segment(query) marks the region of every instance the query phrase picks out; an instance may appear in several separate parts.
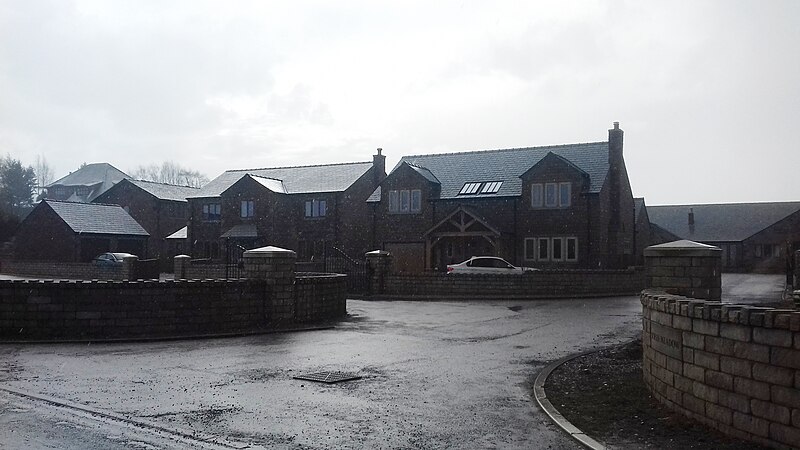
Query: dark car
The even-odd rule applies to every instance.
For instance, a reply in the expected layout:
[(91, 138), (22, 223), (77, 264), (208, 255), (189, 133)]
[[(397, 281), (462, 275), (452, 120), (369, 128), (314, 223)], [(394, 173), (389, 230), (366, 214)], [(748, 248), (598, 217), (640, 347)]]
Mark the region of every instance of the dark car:
[(125, 257), (135, 257), (137, 256), (129, 253), (115, 252), (108, 252), (102, 254), (98, 256), (93, 259), (93, 264), (99, 266), (104, 267), (121, 266)]
[(520, 274), (538, 270), (538, 269), (526, 267), (516, 267), (499, 257), (485, 256), (474, 256), (469, 259), (461, 263), (447, 266), (447, 274), (468, 274), (472, 273), (485, 274)]

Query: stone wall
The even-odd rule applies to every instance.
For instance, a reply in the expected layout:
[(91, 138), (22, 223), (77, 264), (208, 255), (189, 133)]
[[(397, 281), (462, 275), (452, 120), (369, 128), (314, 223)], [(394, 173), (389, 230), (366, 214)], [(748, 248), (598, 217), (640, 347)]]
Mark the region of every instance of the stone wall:
[[(521, 299), (610, 296), (636, 294), (644, 288), (644, 270), (631, 268), (627, 270), (545, 270), (516, 275), (508, 274), (456, 274), (433, 273), (409, 274), (388, 274), (382, 281), (383, 285), (382, 292), (375, 292), (372, 297), (383, 298), (424, 299)], [(381, 283), (380, 279), (373, 276), (371, 280), (376, 284)]]
[(55, 262), (41, 261), (23, 261), (5, 260), (0, 263), (0, 273), (17, 276), (24, 276), (40, 278), (86, 280), (119, 280), (128, 279), (132, 269), (128, 266), (100, 267), (90, 263)]
[(696, 300), (655, 290), (646, 290), (641, 295), (643, 310), (643, 370), (645, 380), (657, 400), (674, 410), (727, 434), (769, 446), (796, 447), (800, 444), (800, 312)]
[(62, 281), (0, 280), (0, 338), (7, 340), (91, 340), (178, 337), (261, 332), (305, 323), (339, 318), (346, 314), (346, 276), (332, 274), (294, 274), (294, 253), (280, 249), (268, 248), (245, 253), (245, 266), (249, 278), (232, 280), (126, 281)]

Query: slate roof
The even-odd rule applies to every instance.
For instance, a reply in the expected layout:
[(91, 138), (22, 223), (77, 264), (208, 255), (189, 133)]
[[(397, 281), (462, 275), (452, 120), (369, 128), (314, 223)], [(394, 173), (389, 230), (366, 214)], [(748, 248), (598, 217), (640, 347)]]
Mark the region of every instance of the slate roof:
[(163, 200), (186, 202), (186, 198), (199, 192), (199, 188), (161, 183), (139, 180), (127, 180), (132, 184), (147, 192), (157, 198)]
[(149, 233), (120, 206), (97, 203), (86, 203), (51, 200), (42, 200), (40, 207), (47, 204), (75, 233), (107, 234), (149, 236)]
[(341, 192), (348, 188), (372, 167), (372, 162), (366, 162), (305, 166), (253, 169), (231, 170), (225, 172), (207, 184), (189, 198), (217, 197), (246, 174), (282, 181), (287, 194), (330, 192)]
[[(733, 242), (742, 241), (783, 219), (796, 212), (800, 211), (800, 202), (770, 202), (766, 203), (744, 203), (652, 206), (646, 207), (651, 222), (671, 233), (684, 239), (702, 242)], [(694, 212), (694, 227), (689, 227), (688, 218), (690, 209)]]
[(186, 239), (187, 237), (187, 226), (184, 226), (184, 227), (176, 231), (165, 238), (166, 239)]
[[(392, 172), (405, 162), (415, 167), (426, 169), (441, 185), (440, 199), (455, 199), (466, 182), (480, 182), (503, 181), (498, 193), (470, 195), (469, 198), (507, 196), (521, 196), (522, 182), (519, 177), (540, 161), (550, 152), (565, 159), (576, 167), (589, 175), (590, 179), (589, 193), (598, 193), (602, 187), (609, 169), (608, 154), (608, 142), (594, 142), (551, 146), (490, 150), (454, 153), (404, 156)], [(371, 200), (378, 193), (372, 193)]]
[(642, 209), (643, 208), (647, 208), (645, 205), (645, 199), (642, 197), (638, 198), (634, 198), (634, 210), (635, 210), (634, 214), (637, 219), (641, 213)]
[(123, 179), (130, 177), (128, 175), (108, 163), (91, 163), (47, 185), (48, 188), (59, 185), (64, 186), (92, 186), (99, 185), (85, 198), (72, 196), (70, 200), (83, 201), (89, 202), (104, 192)]
[(232, 227), (220, 236), (223, 238), (253, 238), (258, 236), (257, 228), (255, 224), (237, 224)]

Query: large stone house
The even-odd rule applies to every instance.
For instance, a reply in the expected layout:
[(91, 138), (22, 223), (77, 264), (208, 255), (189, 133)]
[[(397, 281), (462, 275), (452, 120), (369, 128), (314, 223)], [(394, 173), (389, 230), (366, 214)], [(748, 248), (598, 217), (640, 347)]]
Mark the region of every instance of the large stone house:
[(333, 245), (350, 255), (362, 255), (371, 248), (371, 209), (366, 200), (385, 176), (385, 157), (379, 151), (370, 162), (238, 170), (226, 171), (188, 198), (189, 204), (189, 220), (186, 235), (189, 253), (196, 258), (224, 259), (223, 250), (234, 245), (249, 249), (267, 244), (295, 250), (301, 262), (321, 257), (327, 245)]
[(703, 204), (681, 205), (649, 206), (648, 211), (653, 227), (653, 244), (677, 239), (686, 239), (720, 247), (722, 251), (722, 261), (723, 269), (729, 271), (783, 272), (790, 263), (793, 252), (800, 249), (800, 202), (766, 202), (760, 203)]
[(94, 199), (93, 202), (120, 205), (151, 235), (148, 244), (149, 257), (163, 259), (163, 268), (167, 269), (172, 265), (171, 257), (175, 256), (167, 245), (166, 238), (182, 228), (186, 227), (188, 219), (188, 202), (186, 198), (200, 192), (197, 188), (145, 181), (128, 179), (124, 179)]
[(100, 195), (125, 178), (129, 176), (108, 163), (92, 163), (83, 166), (77, 170), (47, 185), (42, 194), (42, 198), (57, 200), (62, 200), (78, 202), (90, 202)]
[(648, 227), (643, 200), (638, 216), (623, 156), (623, 132), (615, 121), (606, 141), (601, 142), (430, 155), (405, 156), (367, 200), (373, 207), (374, 237), (373, 246), (393, 253), (395, 267), (403, 271), (441, 270), (448, 264), (462, 261), (474, 255), (497, 255), (519, 265), (539, 267), (621, 268), (637, 263), (637, 253), (645, 242), (636, 242), (637, 228)]
[(74, 262), (87, 262), (104, 252), (123, 252), (135, 254), (142, 259), (147, 258), (147, 240), (150, 234), (120, 206), (95, 203), (70, 202), (53, 200), (42, 200), (21, 223), (16, 236), (15, 259), (24, 260)]

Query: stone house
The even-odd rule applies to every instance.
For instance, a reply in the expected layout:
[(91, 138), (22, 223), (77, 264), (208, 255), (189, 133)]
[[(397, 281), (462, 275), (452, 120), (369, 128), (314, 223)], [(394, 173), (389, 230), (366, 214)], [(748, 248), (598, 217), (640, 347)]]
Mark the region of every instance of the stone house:
[(226, 171), (188, 198), (189, 204), (189, 220), (186, 234), (188, 251), (195, 258), (223, 259), (224, 250), (234, 244), (246, 248), (271, 245), (296, 250), (299, 261), (307, 261), (321, 257), (327, 245), (334, 245), (350, 255), (362, 255), (371, 248), (371, 208), (365, 201), (385, 176), (385, 158), (379, 150), (372, 162), (235, 170)]
[(651, 206), (647, 208), (654, 230), (653, 243), (658, 243), (677, 238), (690, 240), (716, 246), (721, 248), (723, 269), (729, 271), (768, 272), (778, 273), (785, 271), (790, 263), (793, 252), (800, 249), (800, 202), (766, 202), (760, 203), (707, 204)]
[(15, 258), (19, 260), (74, 262), (87, 262), (99, 254), (110, 251), (132, 253), (143, 259), (147, 257), (147, 248), (148, 232), (138, 223), (120, 206), (95, 203), (70, 202), (54, 200), (42, 200), (22, 222), (15, 237)]
[(116, 184), (129, 176), (108, 163), (93, 163), (87, 164), (75, 171), (47, 185), (41, 197), (45, 199), (62, 200), (78, 202), (90, 202)]
[(128, 179), (124, 179), (94, 199), (92, 202), (121, 205), (150, 235), (148, 246), (149, 257), (162, 259), (166, 270), (172, 265), (171, 257), (175, 256), (168, 248), (166, 238), (182, 228), (186, 227), (189, 215), (187, 198), (199, 192), (199, 188)]
[(622, 268), (636, 263), (638, 250), (643, 247), (647, 238), (637, 233), (637, 227), (645, 227), (646, 213), (638, 217), (623, 156), (623, 132), (616, 121), (608, 136), (608, 141), (601, 142), (430, 155), (405, 156), (367, 200), (373, 206), (374, 236), (373, 247), (392, 252), (396, 269), (410, 272), (432, 269), (443, 270), (447, 264), (460, 262), (474, 255), (494, 255), (503, 257), (513, 264), (538, 267)]

